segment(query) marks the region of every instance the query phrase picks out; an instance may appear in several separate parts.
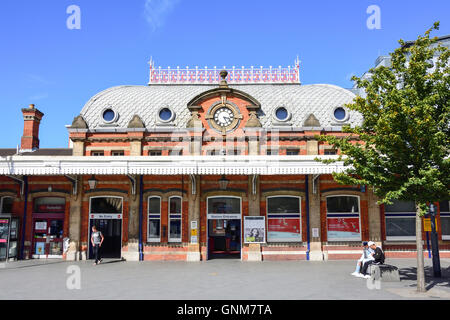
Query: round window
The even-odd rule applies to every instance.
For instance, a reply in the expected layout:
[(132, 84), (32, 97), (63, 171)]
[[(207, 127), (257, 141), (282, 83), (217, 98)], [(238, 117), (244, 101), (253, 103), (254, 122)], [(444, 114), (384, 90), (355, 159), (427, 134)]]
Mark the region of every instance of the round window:
[(103, 114), (102, 115), (104, 121), (107, 122), (112, 122), (115, 118), (116, 115), (114, 111), (113, 110), (108, 108), (109, 109), (104, 110)]
[(162, 108), (159, 113), (159, 118), (163, 121), (169, 121), (171, 120), (173, 115), (172, 111), (168, 108)]
[(340, 107), (339, 107), (334, 110), (334, 116), (336, 120), (341, 121), (345, 120), (346, 116), (346, 112), (344, 108)]
[(284, 121), (288, 120), (289, 114), (289, 113), (285, 107), (280, 107), (276, 109), (275, 114), (276, 118), (280, 121)]

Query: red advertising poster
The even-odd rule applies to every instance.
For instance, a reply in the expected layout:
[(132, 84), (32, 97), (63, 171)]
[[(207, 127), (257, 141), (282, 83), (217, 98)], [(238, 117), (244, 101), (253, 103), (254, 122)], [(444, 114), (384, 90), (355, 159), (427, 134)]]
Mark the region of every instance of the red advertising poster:
[(268, 241), (278, 241), (282, 242), (287, 241), (301, 241), (300, 218), (268, 218)]
[(328, 238), (334, 238), (338, 239), (347, 238), (360, 238), (359, 218), (327, 218), (328, 228)]
[(9, 220), (7, 219), (0, 219), (0, 243), (6, 243), (8, 238), (9, 226)]

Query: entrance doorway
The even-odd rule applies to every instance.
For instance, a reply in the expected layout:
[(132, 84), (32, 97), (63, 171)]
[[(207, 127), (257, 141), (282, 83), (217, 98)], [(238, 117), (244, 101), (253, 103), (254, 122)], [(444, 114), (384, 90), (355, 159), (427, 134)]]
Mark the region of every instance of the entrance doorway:
[(53, 215), (48, 214), (46, 215), (35, 215), (33, 219), (34, 233), (34, 241), (32, 258), (61, 258), (63, 253), (63, 230), (64, 220), (58, 215)]
[(106, 258), (121, 258), (122, 227), (122, 219), (90, 219), (89, 232), (89, 241), (90, 245), (89, 256), (89, 260), (94, 258), (92, 245), (90, 241), (92, 233), (92, 228), (95, 224), (99, 232), (100, 230), (104, 237), (104, 240), (101, 249), (101, 257)]
[(208, 237), (208, 259), (229, 258), (241, 259), (241, 250), (242, 246), (241, 239), (241, 198), (237, 197), (231, 197), (219, 196), (208, 198), (208, 205), (207, 209), (208, 225), (207, 233)]
[(209, 237), (209, 259), (220, 258), (240, 258), (241, 248), (240, 237), (241, 231), (240, 227), (241, 223), (240, 219), (209, 219), (208, 223)]
[(89, 246), (88, 259), (92, 259), (94, 258), (91, 240), (92, 231), (92, 227), (96, 226), (97, 230), (103, 234), (104, 240), (100, 249), (100, 255), (104, 258), (114, 258), (121, 259), (122, 239), (122, 215), (123, 201), (122, 197), (104, 196), (102, 197), (94, 197), (90, 198), (90, 208), (89, 221), (88, 240)]
[(32, 258), (62, 258), (63, 254), (64, 217), (66, 208), (66, 199), (61, 197), (40, 197), (35, 199), (34, 200), (33, 206), (32, 227), (33, 225), (32, 233), (33, 237), (32, 242)]

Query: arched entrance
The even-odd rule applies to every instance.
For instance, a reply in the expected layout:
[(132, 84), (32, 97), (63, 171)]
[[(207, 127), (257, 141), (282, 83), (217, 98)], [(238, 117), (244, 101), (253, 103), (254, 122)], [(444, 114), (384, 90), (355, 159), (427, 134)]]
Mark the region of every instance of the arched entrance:
[(208, 259), (227, 258), (233, 258), (240, 259), (242, 246), (241, 236), (242, 224), (242, 200), (240, 197), (232, 196), (212, 196), (207, 198), (207, 216), (208, 226), (207, 231)]

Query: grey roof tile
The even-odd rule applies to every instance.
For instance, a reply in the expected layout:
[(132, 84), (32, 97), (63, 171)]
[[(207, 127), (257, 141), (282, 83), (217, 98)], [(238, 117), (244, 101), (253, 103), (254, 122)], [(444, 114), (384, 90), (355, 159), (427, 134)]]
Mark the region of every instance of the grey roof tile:
[[(181, 85), (122, 86), (112, 87), (101, 92), (90, 99), (82, 109), (81, 114), (91, 129), (100, 128), (109, 128), (104, 124), (101, 114), (105, 108), (111, 107), (119, 114), (113, 128), (126, 128), (129, 122), (136, 113), (141, 118), (147, 128), (156, 128), (156, 114), (161, 107), (170, 106), (176, 114), (174, 121), (175, 126), (183, 129), (191, 116), (186, 104), (195, 96), (205, 91), (219, 87), (215, 85)], [(276, 121), (273, 114), (275, 109), (280, 106), (286, 107), (292, 116), (289, 122), (294, 127), (302, 127), (304, 122), (311, 112), (319, 120), (322, 127), (330, 127), (337, 126), (332, 117), (333, 110), (337, 107), (352, 102), (355, 96), (351, 91), (334, 85), (322, 84), (305, 85), (295, 84), (244, 84), (229, 86), (248, 93), (261, 103), (260, 120), (264, 128), (270, 128)], [(362, 123), (362, 116), (357, 112), (349, 111), (349, 118), (346, 123), (353, 125)]]

